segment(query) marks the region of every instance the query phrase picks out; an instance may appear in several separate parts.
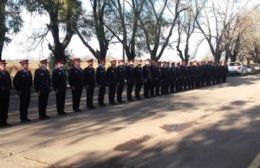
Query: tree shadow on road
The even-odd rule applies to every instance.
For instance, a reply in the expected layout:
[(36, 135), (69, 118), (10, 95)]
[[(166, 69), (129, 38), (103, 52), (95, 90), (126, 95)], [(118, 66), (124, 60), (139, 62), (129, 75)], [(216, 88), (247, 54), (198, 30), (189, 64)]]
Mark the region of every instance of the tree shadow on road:
[[(139, 149), (134, 151), (130, 150), (128, 152), (124, 151), (116, 156), (103, 160), (101, 159), (105, 157), (99, 154), (91, 153), (90, 155), (86, 154), (76, 163), (78, 167), (87, 168), (113, 168), (117, 167), (128, 168), (167, 168), (165, 167), (174, 168), (243, 168), (248, 167), (256, 155), (260, 150), (260, 106), (255, 106), (249, 109), (235, 113), (226, 114), (224, 118), (219, 122), (210, 126), (210, 127), (203, 129), (196, 129), (196, 126), (190, 126), (194, 127), (194, 131), (186, 136), (179, 142), (168, 140), (157, 143), (150, 147), (145, 147), (142, 141), (137, 145)], [(67, 160), (64, 159), (52, 166), (55, 167), (59, 167), (58, 165)], [(201, 118), (203, 121), (207, 116)], [(200, 120), (199, 122), (193, 124), (200, 124)], [(241, 118), (243, 118), (243, 122), (241, 122)]]
[[(166, 96), (158, 97), (134, 102), (129, 104), (125, 104), (114, 106), (110, 106), (90, 111), (86, 111), (81, 113), (71, 113), (66, 116), (62, 117), (58, 116), (54, 117), (50, 120), (42, 121), (37, 121), (37, 130), (35, 130), (33, 124), (35, 124), (34, 122), (27, 125), (22, 126), (18, 125), (17, 126), (3, 132), (2, 136), (7, 137), (11, 136), (17, 133), (23, 132), (26, 134), (23, 136), (33, 136), (46, 138), (48, 139), (44, 141), (31, 147), (31, 149), (40, 147), (54, 143), (59, 139), (67, 138), (65, 139), (73, 138), (73, 140), (70, 140), (67, 145), (72, 145), (84, 140), (89, 137), (100, 134), (116, 132), (121, 130), (125, 128), (129, 125), (133, 124), (142, 120), (151, 120), (158, 119), (162, 118), (166, 116), (165, 112), (168, 113), (174, 113), (178, 110), (182, 109), (182, 113), (190, 113), (192, 109), (196, 109), (205, 104), (193, 103), (193, 100), (198, 99), (198, 97), (189, 96), (189, 98), (181, 97), (176, 98), (176, 95), (168, 95)], [(19, 143), (19, 139), (13, 140), (14, 141), (1, 139), (0, 141), (0, 145), (14, 145)]]
[[(185, 137), (179, 142), (174, 142), (170, 140), (163, 141), (148, 148), (144, 146), (142, 140), (138, 141), (143, 144), (136, 144), (139, 146), (137, 151), (128, 150), (121, 153), (117, 156), (104, 160), (105, 157), (97, 153), (84, 153), (82, 158), (76, 163), (79, 167), (102, 168), (123, 167), (127, 168), (136, 167), (151, 167), (188, 168), (220, 168), (241, 168), (247, 167), (254, 157), (260, 150), (260, 119), (260, 106), (255, 106), (246, 110), (241, 110), (237, 113), (226, 113), (223, 120), (205, 129), (196, 129), (196, 125), (204, 123), (197, 122), (186, 124), (183, 129), (188, 129), (190, 125), (194, 131)], [(1, 133), (0, 145), (19, 145), (20, 139), (11, 139), (7, 138), (17, 133), (24, 132), (23, 138), (34, 137), (42, 137), (44, 140), (40, 143), (31, 145), (29, 149), (35, 149), (51, 145), (61, 139), (68, 139), (67, 146), (72, 145), (80, 142), (91, 136), (117, 132), (136, 122), (163, 118), (168, 113), (174, 113), (178, 110), (182, 110), (182, 113), (188, 113), (192, 114), (193, 111), (206, 104), (194, 102), (201, 95), (197, 95), (187, 97), (179, 95), (170, 95), (139, 101), (128, 104), (124, 104), (116, 106), (110, 106), (91, 111), (87, 111), (80, 113), (71, 113), (67, 116), (63, 117), (55, 117), (51, 120), (41, 121), (37, 123), (37, 129), (34, 129), (33, 124), (12, 128)], [(209, 109), (217, 112), (222, 110), (229, 111), (235, 110), (240, 104), (245, 105), (251, 101), (233, 101), (217, 109)], [(244, 79), (248, 84), (252, 84), (259, 79)], [(67, 160), (66, 159), (55, 163), (59, 165)], [(207, 120), (207, 115), (201, 117), (201, 120)], [(242, 117), (244, 119), (244, 123), (238, 123)], [(184, 130), (179, 129), (180, 134)], [(168, 131), (169, 135), (173, 132)], [(175, 123), (169, 123), (170, 126)]]
[(253, 85), (258, 81), (260, 80), (260, 74), (255, 74), (257, 75), (240, 76), (232, 77), (228, 77), (227, 82), (228, 83), (219, 84), (221, 85), (216, 85), (209, 87), (202, 88), (199, 90), (213, 90), (221, 88), (230, 87), (231, 87), (248, 86)]

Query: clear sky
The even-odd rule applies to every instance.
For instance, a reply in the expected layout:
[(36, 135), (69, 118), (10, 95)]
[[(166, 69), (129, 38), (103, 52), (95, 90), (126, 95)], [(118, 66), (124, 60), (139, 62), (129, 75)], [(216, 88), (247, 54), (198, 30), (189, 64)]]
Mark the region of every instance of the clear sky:
[[(47, 58), (50, 53), (47, 46), (49, 40), (52, 44), (52, 39), (49, 33), (44, 43), (35, 48), (35, 43), (31, 37), (33, 32), (43, 31), (45, 27), (49, 20), (47, 16), (31, 15), (33, 14), (23, 11), (22, 16), (24, 21), (24, 25), (20, 33), (12, 37), (13, 41), (4, 47), (3, 56), (6, 59), (21, 59), (26, 58), (31, 59), (38, 60), (42, 58)], [(72, 55), (83, 58), (83, 59), (87, 57), (92, 57), (91, 53), (88, 50), (82, 43), (76, 35), (74, 35), (68, 49), (68, 50), (72, 52)], [(110, 45), (108, 53), (108, 56), (114, 56), (112, 57), (122, 58), (122, 46), (118, 44), (116, 45)], [(179, 61), (179, 57), (177, 56), (176, 49), (167, 49), (161, 59), (164, 60), (170, 60)], [(205, 41), (200, 47), (195, 58), (200, 61), (203, 57), (210, 55), (209, 49)], [(192, 55), (197, 47), (198, 41), (202, 39), (202, 37), (199, 33), (195, 33), (192, 37), (190, 49)], [(259, 4), (259, 0), (252, 0), (249, 6), (256, 5), (254, 4)], [(95, 46), (97, 46), (97, 43), (94, 39), (90, 42)], [(176, 34), (173, 34), (172, 41), (176, 36)], [(240, 0), (244, 2), (248, 0), (246, 0)], [(147, 55), (143, 57), (148, 57)]]

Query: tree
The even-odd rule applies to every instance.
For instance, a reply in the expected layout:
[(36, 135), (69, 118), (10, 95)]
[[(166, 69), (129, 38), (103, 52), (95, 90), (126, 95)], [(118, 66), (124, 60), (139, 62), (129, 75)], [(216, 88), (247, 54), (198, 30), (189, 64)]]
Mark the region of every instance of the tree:
[[(201, 5), (197, 0), (194, 1), (190, 1), (188, 10), (184, 11), (179, 17), (177, 23), (177, 28), (178, 38), (176, 47), (178, 54), (182, 61), (188, 63), (189, 59), (190, 59), (190, 55), (189, 51), (190, 47), (190, 39), (194, 32), (196, 27), (195, 26), (197, 18), (198, 18), (201, 11), (205, 4), (205, 0)], [(181, 48), (181, 44), (183, 41), (183, 37), (184, 39), (184, 52)]]
[(172, 1), (166, 0), (146, 0), (145, 2), (144, 9), (141, 14), (139, 19), (141, 28), (144, 34), (144, 42), (146, 45), (146, 49), (150, 55), (151, 59), (154, 60), (159, 60), (162, 56), (165, 50), (169, 45), (170, 39), (172, 37), (173, 33), (175, 27), (180, 14), (184, 11), (188, 9), (186, 5), (185, 6), (186, 1), (182, 0), (176, 0)]
[[(86, 14), (81, 18), (77, 29), (77, 33), (79, 37), (83, 43), (95, 57), (97, 60), (101, 60), (106, 58), (107, 52), (109, 48), (110, 41), (113, 39), (114, 35), (110, 33), (110, 31), (106, 28), (105, 23), (106, 25), (106, 19), (110, 20), (111, 11), (110, 9), (111, 5), (110, 0), (89, 0), (92, 8), (92, 13), (88, 15)], [(100, 49), (95, 49), (94, 46), (89, 43), (88, 40), (90, 41), (93, 36), (94, 34), (97, 40), (98, 40), (99, 48)]]
[(2, 59), (2, 55), (3, 49), (5, 43), (9, 43), (11, 40), (11, 38), (7, 35), (10, 35), (15, 34), (19, 32), (22, 25), (22, 21), (20, 13), (21, 13), (21, 9), (20, 8), (21, 2), (16, 0), (1, 0), (0, 3), (0, 60)]
[(260, 63), (260, 18), (260, 11), (258, 7), (257, 7), (252, 10), (248, 11), (244, 13), (240, 17), (240, 25), (238, 30), (239, 30), (241, 42), (238, 55), (237, 55), (239, 60), (242, 61), (248, 61), (248, 62), (252, 61), (256, 63)]
[[(196, 25), (204, 37), (208, 44), (213, 57), (214, 57), (214, 62), (218, 63), (225, 51), (230, 56), (230, 51), (231, 44), (234, 48), (233, 51), (237, 52), (237, 48), (240, 43), (240, 37), (236, 35), (236, 40), (229, 38), (235, 31), (231, 30), (235, 27), (232, 26), (235, 25), (241, 10), (246, 4), (240, 2), (236, 0), (228, 0), (226, 1), (206, 1), (205, 7), (203, 9), (200, 16), (196, 20)], [(237, 54), (233, 53), (233, 57)], [(237, 44), (234, 45), (235, 40)], [(228, 40), (234, 41), (232, 42)]]
[[(36, 12), (39, 14), (48, 14), (49, 18), (49, 23), (46, 25), (46, 29), (44, 33), (40, 35), (37, 35), (37, 37), (44, 38), (50, 31), (53, 38), (53, 44), (48, 44), (49, 49), (52, 53), (54, 55), (55, 59), (62, 59), (66, 60), (67, 58), (65, 51), (71, 40), (73, 35), (75, 34), (75, 28), (77, 25), (80, 16), (82, 12), (82, 6), (80, 1), (78, 0), (25, 0), (25, 4), (29, 12)], [(64, 34), (64, 37), (62, 41), (61, 39), (61, 35)]]
[(225, 33), (224, 32), (225, 45), (224, 47), (226, 56), (225, 57), (225, 62), (228, 62), (228, 58), (229, 60), (230, 58), (231, 62), (235, 62), (240, 49), (241, 43), (241, 33), (243, 32), (242, 27), (244, 25), (241, 25), (240, 18), (238, 17), (234, 20), (234, 24), (232, 24), (233, 21), (229, 22), (231, 23), (227, 25), (227, 27)]
[(141, 13), (143, 9), (144, 1), (146, 0), (131, 0), (127, 1), (123, 0), (111, 0), (111, 5), (112, 3), (111, 9), (113, 9), (112, 13), (113, 13), (110, 23), (106, 24), (106, 27), (115, 37), (122, 45), (127, 56), (128, 60), (133, 59), (136, 57), (136, 41), (138, 33), (139, 19)]

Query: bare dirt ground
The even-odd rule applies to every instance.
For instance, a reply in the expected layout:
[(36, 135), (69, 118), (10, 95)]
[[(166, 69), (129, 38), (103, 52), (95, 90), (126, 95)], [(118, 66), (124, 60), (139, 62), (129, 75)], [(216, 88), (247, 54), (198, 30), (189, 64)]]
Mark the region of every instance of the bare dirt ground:
[(32, 123), (23, 125), (18, 122), (18, 100), (16, 95), (12, 95), (10, 121), (14, 126), (10, 128), (0, 130), (0, 168), (36, 168), (47, 167), (54, 168), (58, 167), (107, 168), (247, 168), (260, 150), (260, 75), (250, 76), (229, 78), (226, 84), (181, 93), (114, 106), (89, 111), (85, 109), (85, 97), (82, 101), (83, 113), (71, 113), (71, 98), (68, 94), (66, 110), (71, 114), (63, 117), (58, 117), (55, 112), (54, 95), (50, 97), (48, 113), (53, 117), (49, 120), (43, 121), (37, 120), (37, 96), (33, 95), (30, 111), (30, 117), (34, 119)]

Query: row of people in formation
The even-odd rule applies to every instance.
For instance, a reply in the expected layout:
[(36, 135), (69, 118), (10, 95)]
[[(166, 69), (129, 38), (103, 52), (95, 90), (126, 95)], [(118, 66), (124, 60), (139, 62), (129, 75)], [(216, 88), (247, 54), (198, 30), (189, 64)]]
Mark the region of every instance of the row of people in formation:
[[(81, 112), (80, 105), (83, 88), (86, 88), (87, 105), (87, 109), (92, 109), (96, 108), (93, 104), (94, 88), (98, 86), (98, 105), (102, 107), (107, 106), (104, 102), (107, 86), (109, 89), (108, 97), (110, 105), (116, 105), (116, 98), (118, 103), (124, 103), (122, 96), (125, 86), (127, 87), (127, 101), (133, 101), (132, 95), (133, 89), (136, 100), (142, 99), (140, 93), (143, 86), (143, 97), (148, 98), (167, 94), (211, 85), (221, 83), (226, 81), (227, 71), (227, 66), (223, 65), (217, 65), (210, 63), (192, 63), (188, 65), (184, 63), (175, 65), (175, 63), (164, 62), (160, 62), (145, 60), (144, 65), (142, 60), (138, 60), (136, 67), (131, 59), (126, 66), (122, 60), (112, 60), (109, 68), (105, 68), (106, 62), (102, 59), (96, 70), (93, 66), (93, 59), (87, 60), (88, 66), (83, 70), (81, 67), (81, 60), (75, 57), (72, 61), (73, 66), (66, 72), (64, 68), (65, 60), (57, 60), (55, 69), (52, 72), (52, 79), (48, 67), (48, 63), (47, 59), (41, 60), (39, 67), (35, 72), (34, 77), (34, 81), (29, 68), (29, 60), (24, 60), (20, 61), (21, 66), (21, 70), (16, 73), (13, 80), (13, 85), (19, 96), (20, 100), (20, 118), (21, 122), (27, 122), (31, 121), (28, 117), (28, 111), (31, 95), (31, 88), (33, 85), (39, 97), (38, 105), (39, 113), (39, 117), (41, 120), (50, 118), (46, 113), (49, 94), (52, 86), (56, 96), (56, 105), (58, 115), (65, 115), (64, 109), (66, 93), (68, 87), (67, 83), (68, 81), (72, 94), (73, 108), (74, 112)], [(0, 126), (9, 126), (8, 121), (7, 123), (10, 95), (10, 90), (12, 86), (10, 75), (6, 70), (6, 60), (0, 60)]]

